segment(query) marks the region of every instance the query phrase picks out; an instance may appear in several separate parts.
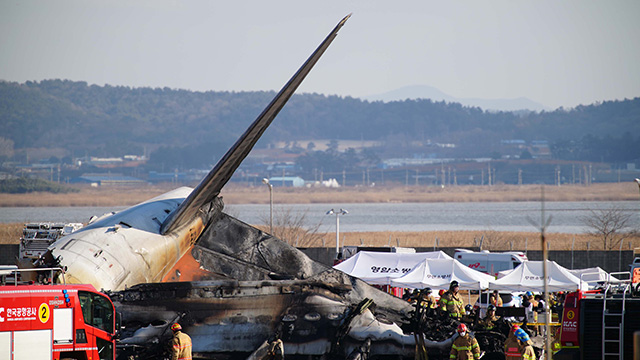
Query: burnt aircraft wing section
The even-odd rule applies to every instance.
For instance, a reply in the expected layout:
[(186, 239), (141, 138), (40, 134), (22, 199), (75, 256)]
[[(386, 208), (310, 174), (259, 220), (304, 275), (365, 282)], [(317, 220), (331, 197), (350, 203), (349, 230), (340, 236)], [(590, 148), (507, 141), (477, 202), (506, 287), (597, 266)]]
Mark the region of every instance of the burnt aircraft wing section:
[(344, 17), (302, 66), (232, 147), (222, 158), (178, 208), (169, 215), (163, 223), (160, 230), (161, 234), (167, 234), (179, 228), (194, 218), (199, 210), (214, 199), (220, 192), (222, 188), (228, 181), (270, 124), (292, 95), (334, 39), (341, 28), (351, 15)]

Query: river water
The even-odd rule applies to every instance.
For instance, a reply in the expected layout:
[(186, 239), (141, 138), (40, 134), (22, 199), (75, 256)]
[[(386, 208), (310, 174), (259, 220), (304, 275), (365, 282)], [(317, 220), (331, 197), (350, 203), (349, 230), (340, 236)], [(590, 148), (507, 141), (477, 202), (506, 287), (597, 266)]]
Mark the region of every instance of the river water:
[[(340, 216), (340, 231), (347, 232), (382, 231), (453, 231), (458, 230), (537, 231), (541, 220), (541, 203), (537, 202), (475, 203), (384, 203), (362, 204), (300, 204), (274, 205), (274, 223), (287, 212), (293, 217), (304, 216), (304, 224), (308, 227), (314, 227), (319, 224), (319, 232), (335, 232), (336, 215), (326, 215), (327, 210), (344, 208), (350, 213)], [(581, 219), (600, 209), (607, 209), (615, 206), (632, 215), (632, 225), (640, 228), (640, 201), (627, 201), (623, 202), (545, 202), (545, 219), (551, 218), (547, 231), (552, 232), (579, 234), (587, 229)], [(87, 222), (90, 216), (124, 209), (124, 207), (0, 207), (0, 223), (55, 222)], [(247, 223), (256, 225), (269, 224), (269, 204), (264, 205), (226, 205), (225, 212)]]

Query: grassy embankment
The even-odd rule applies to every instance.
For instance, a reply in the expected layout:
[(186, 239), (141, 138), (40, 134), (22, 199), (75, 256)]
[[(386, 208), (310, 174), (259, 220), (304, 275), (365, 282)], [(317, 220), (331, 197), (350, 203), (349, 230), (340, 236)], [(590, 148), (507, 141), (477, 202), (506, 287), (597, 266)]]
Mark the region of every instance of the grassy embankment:
[[(419, 187), (408, 187), (342, 188), (336, 189), (316, 188), (306, 189), (274, 188), (274, 201), (279, 204), (346, 203), (454, 202), (488, 202), (541, 201), (541, 187), (536, 185), (499, 185), (495, 186), (455, 186), (444, 188), (423, 186)], [(440, 247), (465, 247), (474, 246), (474, 241), (484, 236), (484, 248), (495, 250), (524, 249), (535, 250), (540, 249), (540, 235), (536, 233), (484, 231), (383, 232), (358, 232), (341, 234), (345, 245), (393, 246), (418, 247), (433, 247), (437, 236)], [(0, 194), (0, 207), (31, 206), (114, 206), (133, 205), (161, 194), (174, 187), (149, 186), (141, 188), (82, 188), (79, 193), (59, 194), (32, 193), (28, 194)], [(586, 186), (544, 186), (545, 201), (627, 201), (640, 199), (637, 185), (633, 183), (611, 183)], [(266, 204), (269, 200), (268, 191), (265, 186), (253, 187), (228, 186), (221, 192), (226, 204)], [(598, 240), (586, 235), (556, 234), (546, 234), (552, 250), (571, 249), (575, 237), (574, 250), (586, 250), (589, 242), (590, 249), (595, 250), (603, 248)], [(0, 224), (0, 243), (17, 243), (23, 224)], [(310, 243), (298, 244), (302, 246), (324, 246), (331, 247), (335, 242), (334, 234), (320, 234)], [(640, 246), (640, 238), (626, 240), (624, 249), (629, 249), (628, 240), (632, 247)]]

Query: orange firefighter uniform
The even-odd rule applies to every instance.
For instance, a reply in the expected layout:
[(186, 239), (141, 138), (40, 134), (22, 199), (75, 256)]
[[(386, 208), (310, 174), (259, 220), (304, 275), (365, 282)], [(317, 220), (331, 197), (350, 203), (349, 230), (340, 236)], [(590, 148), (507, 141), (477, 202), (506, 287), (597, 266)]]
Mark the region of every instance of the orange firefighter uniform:
[(471, 359), (478, 359), (480, 356), (480, 349), (477, 340), (469, 334), (467, 332), (464, 336), (460, 336), (456, 338), (452, 346), (450, 354), (450, 359), (458, 359), (462, 360)]
[(514, 360), (522, 358), (519, 345), (515, 335), (511, 330), (505, 342), (504, 346), (505, 352), (505, 356), (507, 360)]
[(536, 360), (535, 352), (534, 352), (531, 341), (527, 333), (523, 329), (519, 329), (515, 331), (515, 335), (518, 343), (522, 360)]
[(491, 293), (489, 297), (489, 303), (492, 304), (497, 307), (501, 307), (503, 306), (503, 302), (501, 297), (496, 293)]
[(495, 328), (495, 324), (498, 320), (499, 318), (495, 316), (495, 312), (490, 313), (492, 314), (487, 314), (484, 318), (479, 321), (478, 322), (478, 326), (483, 329), (486, 330), (492, 330)]
[(451, 317), (459, 319), (465, 314), (464, 303), (459, 293), (455, 294), (451, 290), (444, 293), (440, 301), (442, 309), (448, 312)]
[(182, 332), (179, 324), (174, 324), (172, 327), (174, 334), (170, 344), (171, 346), (171, 360), (192, 360), (192, 342), (190, 336)]

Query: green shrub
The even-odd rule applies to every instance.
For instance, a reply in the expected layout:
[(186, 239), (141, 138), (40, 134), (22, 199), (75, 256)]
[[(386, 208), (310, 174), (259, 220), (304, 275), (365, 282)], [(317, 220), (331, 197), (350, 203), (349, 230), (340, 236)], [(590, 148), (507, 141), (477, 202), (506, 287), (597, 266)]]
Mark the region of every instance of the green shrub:
[(22, 193), (39, 192), (62, 193), (77, 192), (78, 190), (56, 183), (39, 179), (32, 179), (23, 177), (21, 178), (4, 180), (0, 180), (0, 193)]

